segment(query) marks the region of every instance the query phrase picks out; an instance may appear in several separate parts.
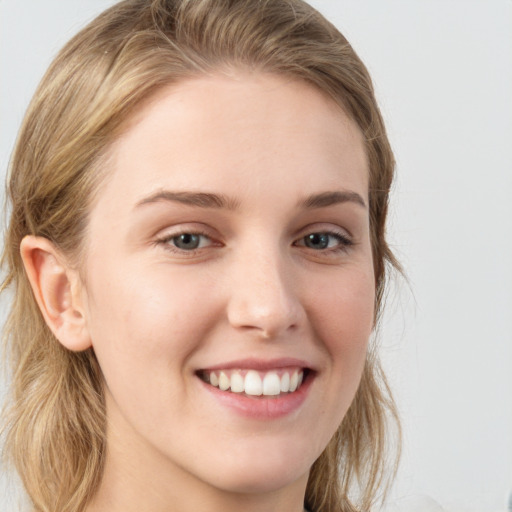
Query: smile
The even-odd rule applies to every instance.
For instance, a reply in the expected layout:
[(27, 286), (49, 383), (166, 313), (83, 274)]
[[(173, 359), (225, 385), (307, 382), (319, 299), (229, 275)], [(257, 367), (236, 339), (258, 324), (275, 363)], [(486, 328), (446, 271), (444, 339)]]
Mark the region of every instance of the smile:
[(206, 370), (199, 372), (199, 377), (205, 382), (223, 391), (248, 395), (254, 397), (260, 396), (273, 397), (279, 397), (280, 395), (294, 393), (301, 387), (306, 369), (300, 368), (287, 368), (283, 369), (275, 369), (268, 371), (259, 371), (252, 369), (231, 369), (210, 371)]

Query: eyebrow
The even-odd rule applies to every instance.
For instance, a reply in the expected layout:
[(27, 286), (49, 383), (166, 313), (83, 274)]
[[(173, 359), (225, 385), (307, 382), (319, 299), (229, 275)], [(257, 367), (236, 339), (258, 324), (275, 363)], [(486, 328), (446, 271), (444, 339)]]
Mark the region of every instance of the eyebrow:
[[(161, 202), (177, 202), (186, 205), (209, 209), (221, 209), (234, 210), (238, 209), (239, 205), (237, 201), (222, 194), (202, 192), (174, 191), (162, 190), (148, 196), (137, 203), (136, 207)], [(357, 204), (366, 209), (366, 205), (360, 194), (350, 191), (328, 191), (310, 195), (299, 201), (298, 207), (308, 209), (314, 209), (327, 207), (348, 202)]]
[(136, 206), (140, 206), (165, 201), (176, 202), (187, 205), (203, 208), (209, 208), (235, 210), (238, 208), (238, 202), (222, 194), (199, 192), (178, 192), (163, 190), (164, 191), (159, 191), (139, 201)]
[(299, 206), (308, 209), (322, 208), (349, 202), (354, 203), (366, 208), (365, 202), (359, 193), (348, 191), (329, 191), (311, 195), (300, 201)]

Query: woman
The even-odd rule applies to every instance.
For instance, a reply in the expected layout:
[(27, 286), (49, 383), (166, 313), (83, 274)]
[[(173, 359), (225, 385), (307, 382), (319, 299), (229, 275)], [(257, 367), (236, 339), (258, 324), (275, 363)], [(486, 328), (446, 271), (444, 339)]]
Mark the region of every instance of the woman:
[(298, 1), (208, 0), (127, 0), (106, 11), (68, 43), (47, 72), (29, 108), (12, 160), (8, 187), (12, 210), (3, 262), (8, 272), (3, 288), (12, 287), (16, 295), (5, 333), (14, 371), (11, 407), (6, 422), (6, 451), (20, 475), (36, 511), (291, 511), (368, 511), (385, 480), (386, 415), (395, 416), (393, 403), (368, 339), (378, 320), (388, 264), (397, 266), (384, 237), (388, 195), (393, 175), (393, 158), (366, 69), (342, 35), (308, 5)]

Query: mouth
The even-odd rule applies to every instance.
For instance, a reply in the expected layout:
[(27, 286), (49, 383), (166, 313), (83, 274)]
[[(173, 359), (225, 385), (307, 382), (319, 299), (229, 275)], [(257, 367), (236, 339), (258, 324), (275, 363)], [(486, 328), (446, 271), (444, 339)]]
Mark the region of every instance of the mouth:
[(224, 392), (253, 397), (278, 398), (291, 395), (299, 391), (304, 382), (310, 378), (311, 374), (311, 370), (303, 367), (287, 367), (285, 368), (276, 368), (266, 371), (244, 368), (205, 370), (201, 370), (197, 372), (197, 376), (205, 383)]

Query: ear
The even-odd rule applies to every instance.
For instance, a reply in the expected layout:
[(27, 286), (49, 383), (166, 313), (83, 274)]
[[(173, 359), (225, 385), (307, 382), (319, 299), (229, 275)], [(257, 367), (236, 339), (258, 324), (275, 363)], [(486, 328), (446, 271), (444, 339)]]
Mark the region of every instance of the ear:
[(48, 326), (62, 345), (72, 351), (80, 351), (91, 347), (91, 342), (84, 313), (83, 297), (81, 297), (81, 283), (77, 272), (69, 267), (66, 259), (49, 240), (43, 237), (27, 236), (21, 242), (20, 249), (22, 260), (37, 303)]

